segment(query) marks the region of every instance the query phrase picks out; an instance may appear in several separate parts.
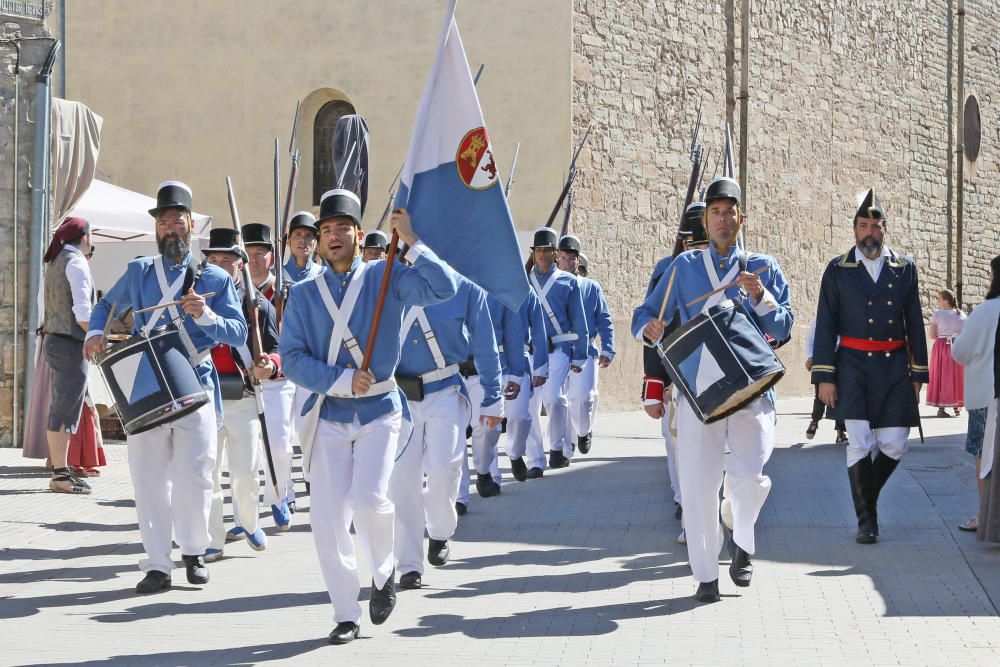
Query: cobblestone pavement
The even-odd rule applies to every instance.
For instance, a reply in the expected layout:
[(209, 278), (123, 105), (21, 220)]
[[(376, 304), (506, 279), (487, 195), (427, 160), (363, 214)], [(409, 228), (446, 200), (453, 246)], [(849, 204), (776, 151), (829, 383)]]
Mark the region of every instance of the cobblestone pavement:
[(45, 473), (15, 450), (0, 450), (0, 660), (1, 664), (240, 665), (281, 661), (302, 664), (455, 665), (638, 664), (1000, 664), (1000, 548), (983, 545), (956, 527), (975, 510), (974, 470), (962, 447), (966, 419), (925, 419), (926, 444), (917, 441), (884, 492), (880, 508), (882, 535), (877, 546), (857, 546), (842, 449), (832, 444), (832, 423), (824, 422), (815, 441), (802, 443), (810, 402), (786, 399), (779, 404), (778, 446), (766, 470), (775, 484), (760, 521), (754, 585), (738, 591), (723, 573), (721, 604), (696, 605), (684, 547), (674, 542), (681, 525), (673, 517), (658, 424), (638, 413), (600, 416), (592, 454), (578, 457), (571, 467), (522, 484), (506, 478), (502, 497), (483, 500), (474, 495), (470, 513), (462, 519), (448, 566), (425, 573), (425, 590), (400, 592), (397, 609), (385, 626), (362, 625), (364, 639), (342, 648), (325, 644), (332, 619), (308, 528), (308, 498), (302, 498), (292, 531), (275, 535), (269, 516), (263, 520), (271, 537), (266, 552), (254, 554), (244, 542), (226, 547), (226, 559), (210, 566), (212, 582), (203, 588), (188, 586), (179, 571), (172, 591), (142, 599), (134, 594), (140, 548), (124, 446), (107, 446), (109, 465), (88, 498), (47, 493)]

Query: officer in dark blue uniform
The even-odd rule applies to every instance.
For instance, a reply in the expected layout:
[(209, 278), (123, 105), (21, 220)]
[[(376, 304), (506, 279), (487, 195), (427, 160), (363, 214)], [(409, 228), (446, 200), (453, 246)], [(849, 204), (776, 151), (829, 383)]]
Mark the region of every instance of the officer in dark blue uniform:
[(896, 253), (884, 244), (886, 212), (871, 188), (861, 198), (853, 222), (856, 246), (830, 262), (823, 276), (817, 314), (812, 381), (819, 386), (819, 398), (833, 409), (834, 417), (845, 420), (849, 441), (847, 452), (848, 471), (859, 529), (855, 541), (866, 544), (875, 543), (878, 534), (877, 507), (878, 495), (905, 452), (910, 427), (919, 426), (918, 399), (921, 386), (928, 381), (927, 348), (919, 294), (917, 268), (912, 259)]

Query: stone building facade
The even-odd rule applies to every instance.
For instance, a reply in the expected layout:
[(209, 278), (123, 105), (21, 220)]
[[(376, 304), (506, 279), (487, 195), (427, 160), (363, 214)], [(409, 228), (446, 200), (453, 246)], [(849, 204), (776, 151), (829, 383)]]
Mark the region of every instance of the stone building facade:
[[(51, 43), (48, 39), (50, 33), (40, 18), (26, 18), (0, 9), (0, 446), (10, 446), (18, 440), (13, 435), (15, 368), (19, 371), (18, 386), (23, 389), (25, 361), (24, 353), (26, 338), (25, 321), (28, 295), (28, 240), (32, 214), (31, 193), (33, 183), (32, 156), (34, 141), (34, 77), (47, 54)], [(43, 4), (39, 3), (12, 3), (20, 9), (32, 9)], [(14, 346), (14, 326), (19, 327), (18, 351)], [(20, 421), (23, 425), (24, 404), (18, 396)], [(17, 202), (17, 235), (14, 222), (15, 190)], [(20, 55), (11, 40), (27, 38), (20, 42)], [(15, 99), (15, 79), (19, 80), (19, 91)], [(15, 321), (15, 292), (19, 315)], [(15, 125), (17, 130), (17, 149), (15, 154)], [(15, 123), (15, 108), (20, 122)], [(15, 284), (15, 265), (18, 279)]]
[[(872, 185), (889, 209), (888, 244), (919, 261), (925, 317), (933, 311), (936, 291), (946, 286), (948, 119), (947, 109), (948, 3), (919, 0), (904, 3), (846, 0), (818, 3), (753, 0), (750, 53), (747, 249), (776, 255), (791, 285), (796, 322), (792, 341), (780, 353), (790, 371), (778, 389), (785, 396), (811, 393), (804, 367), (804, 343), (814, 316), (821, 275), (827, 262), (853, 245), (851, 222), (857, 192)], [(574, 0), (573, 47), (573, 125), (578, 138), (593, 119), (601, 137), (582, 154), (576, 195), (574, 225), (610, 298), (616, 330), (627, 338), (629, 319), (656, 260), (671, 250), (689, 172), (688, 144), (696, 108), (703, 97), (708, 133), (705, 140), (719, 154), (726, 103), (724, 3), (689, 0)], [(988, 285), (988, 260), (1000, 252), (997, 225), (990, 219), (1000, 199), (997, 146), (1000, 138), (1000, 103), (994, 85), (1000, 78), (996, 25), (1000, 2), (970, 3), (965, 29), (965, 93), (978, 95), (982, 111), (982, 149), (976, 163), (965, 163), (965, 304), (979, 303)], [(619, 361), (602, 376), (603, 407), (636, 408), (642, 352), (634, 341), (623, 341)], [(736, 89), (739, 83), (739, 5), (737, 1)]]

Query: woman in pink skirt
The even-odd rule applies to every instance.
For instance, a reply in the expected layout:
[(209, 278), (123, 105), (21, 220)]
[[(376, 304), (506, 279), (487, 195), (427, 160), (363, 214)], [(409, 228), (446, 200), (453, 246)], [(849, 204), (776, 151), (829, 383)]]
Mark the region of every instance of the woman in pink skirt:
[(953, 359), (951, 349), (953, 340), (962, 330), (967, 315), (957, 307), (955, 294), (948, 289), (938, 292), (938, 308), (930, 319), (930, 338), (935, 341), (932, 350), (930, 372), (930, 380), (927, 391), (927, 405), (938, 407), (937, 417), (949, 417), (945, 408), (952, 408), (956, 417), (964, 405), (963, 385), (964, 381), (964, 368)]

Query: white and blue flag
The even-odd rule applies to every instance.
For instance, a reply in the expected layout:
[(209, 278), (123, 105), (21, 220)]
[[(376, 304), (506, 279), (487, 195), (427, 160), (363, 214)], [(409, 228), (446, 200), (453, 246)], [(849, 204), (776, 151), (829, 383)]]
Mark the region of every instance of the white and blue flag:
[(529, 290), (512, 219), (492, 150), (472, 76), (454, 16), (456, 4), (453, 0), (449, 6), (436, 58), (421, 99), (395, 206), (407, 208), (418, 237), (453, 268), (495, 296), (513, 310), (517, 309)]

